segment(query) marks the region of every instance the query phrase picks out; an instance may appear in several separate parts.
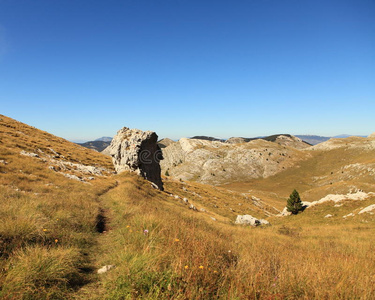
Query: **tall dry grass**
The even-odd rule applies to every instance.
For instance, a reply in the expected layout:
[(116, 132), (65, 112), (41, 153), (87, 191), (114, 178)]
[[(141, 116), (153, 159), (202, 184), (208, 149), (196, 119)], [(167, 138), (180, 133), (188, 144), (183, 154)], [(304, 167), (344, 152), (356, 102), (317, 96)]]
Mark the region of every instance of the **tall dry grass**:
[(241, 227), (213, 221), (206, 214), (194, 213), (171, 199), (167, 195), (150, 189), (147, 183), (133, 176), (126, 175), (120, 178), (120, 185), (101, 197), (101, 201), (111, 212), (111, 231), (100, 237), (100, 249), (97, 257), (98, 265), (115, 264), (116, 268), (105, 274), (100, 279), (104, 288), (98, 298), (117, 299), (131, 299), (135, 298), (150, 299), (373, 299), (375, 291), (374, 223), (372, 217), (364, 217), (368, 223), (364, 223), (360, 220), (348, 224), (344, 222), (325, 224), (324, 209), (315, 212), (321, 220), (320, 224), (311, 225), (307, 216), (302, 214), (288, 219), (274, 219), (274, 225), (264, 228)]

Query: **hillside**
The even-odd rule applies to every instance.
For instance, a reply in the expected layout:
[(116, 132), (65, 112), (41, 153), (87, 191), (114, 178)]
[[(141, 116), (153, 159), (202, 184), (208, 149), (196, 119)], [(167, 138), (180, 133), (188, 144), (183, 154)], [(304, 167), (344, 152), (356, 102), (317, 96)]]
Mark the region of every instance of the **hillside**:
[(304, 199), (309, 202), (318, 200), (329, 194), (345, 194), (354, 192), (360, 190), (367, 192), (375, 192), (375, 138), (370, 138), (353, 137), (344, 139), (331, 139), (325, 142), (304, 150), (310, 155), (308, 159), (299, 161), (294, 168), (289, 169), (270, 177), (257, 179), (245, 182), (231, 183), (224, 187), (241, 192), (247, 192), (257, 190), (256, 194), (266, 201), (281, 209), (284, 204), (284, 200), (289, 194), (292, 189), (296, 188), (301, 192)]
[(276, 136), (273, 142), (260, 139), (253, 140), (247, 143), (235, 144), (226, 143), (196, 139), (181, 139), (177, 142), (163, 149), (164, 160), (161, 161), (162, 172), (178, 179), (187, 180), (191, 180), (203, 183), (216, 184), (221, 184), (261, 177), (267, 177), (275, 174), (293, 166), (297, 161), (307, 158), (309, 154), (287, 145), (301, 145), (302, 141), (295, 141), (288, 137), (280, 136)]
[[(375, 197), (371, 194), (364, 200), (343, 200), (338, 208), (333, 201), (314, 206), (295, 216), (275, 217), (284, 205), (294, 183), (306, 199), (312, 175), (326, 173), (327, 178), (316, 178), (317, 194), (308, 200), (318, 199), (332, 191), (322, 189), (332, 182), (332, 187), (344, 192), (345, 185), (351, 184), (367, 192), (373, 191), (373, 174), (367, 168), (374, 163), (370, 140), (358, 156), (358, 148), (331, 149), (328, 156), (325, 150), (289, 150), (302, 157), (282, 173), (227, 188), (164, 177), (165, 193), (152, 188), (149, 182), (134, 174), (126, 172), (116, 175), (109, 157), (54, 136), (6, 117), (0, 115), (0, 211), (0, 298), (7, 299), (352, 299), (371, 299), (375, 292), (374, 215), (370, 213), (359, 213), (362, 209), (375, 203)], [(266, 218), (272, 225), (255, 227), (234, 225), (238, 214), (250, 214), (258, 218)], [(367, 166), (365, 170), (349, 169), (340, 174), (341, 167), (353, 162)], [(273, 143), (276, 150), (285, 151), (284, 147)], [(256, 152), (271, 142), (263, 141)], [(105, 265), (109, 271), (97, 274)], [(340, 183), (344, 175), (353, 176)], [(332, 214), (332, 218), (324, 218), (328, 213)], [(352, 217), (342, 218), (352, 212)], [(277, 197), (271, 198), (272, 193), (277, 193)]]
[(102, 152), (103, 150), (109, 146), (110, 142), (111, 141), (105, 141), (97, 140), (95, 141), (91, 141), (83, 143), (78, 143), (79, 145), (84, 147), (87, 148), (92, 149), (98, 152)]

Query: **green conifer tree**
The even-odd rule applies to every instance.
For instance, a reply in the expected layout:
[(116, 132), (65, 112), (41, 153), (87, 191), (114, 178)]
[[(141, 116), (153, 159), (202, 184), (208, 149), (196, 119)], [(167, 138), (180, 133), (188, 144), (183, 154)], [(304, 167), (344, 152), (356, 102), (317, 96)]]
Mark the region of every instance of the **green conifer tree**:
[(299, 214), (297, 213), (303, 210), (303, 205), (298, 192), (294, 189), (287, 201), (287, 210), (293, 214)]

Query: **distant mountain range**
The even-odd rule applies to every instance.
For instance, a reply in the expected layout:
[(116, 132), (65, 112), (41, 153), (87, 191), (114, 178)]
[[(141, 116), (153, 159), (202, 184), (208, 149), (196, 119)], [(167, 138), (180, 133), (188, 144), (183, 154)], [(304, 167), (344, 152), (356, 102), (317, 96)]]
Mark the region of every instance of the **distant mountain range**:
[[(241, 140), (241, 142), (247, 142), (258, 139), (263, 139), (269, 141), (274, 141), (280, 134), (268, 136), (262, 136), (251, 138), (245, 138), (241, 137), (239, 138), (221, 139), (213, 137), (207, 136), (194, 136), (189, 139), (195, 139), (213, 141), (227, 142), (231, 142), (236, 140)], [(95, 150), (99, 152), (103, 151), (107, 147), (108, 147), (113, 137), (108, 137), (104, 136), (95, 140), (82, 143), (76, 143), (84, 147)], [(328, 137), (315, 135), (294, 135), (301, 139), (305, 142), (311, 145), (315, 145), (326, 141), (332, 138), (346, 138), (352, 136), (347, 134), (343, 134), (332, 137)], [(282, 134), (289, 137), (292, 135), (286, 134)], [(358, 135), (361, 137), (367, 137), (364, 135)], [(163, 148), (166, 146), (164, 145), (161, 147)]]
[(76, 143), (84, 147), (95, 150), (99, 152), (101, 152), (110, 145), (110, 141), (106, 141), (96, 140), (95, 141), (91, 141), (83, 143)]
[[(230, 140), (237, 139), (241, 139), (243, 143), (244, 142), (247, 142), (258, 139), (263, 139), (269, 141), (275, 141), (275, 139), (281, 134), (275, 134), (277, 135), (265, 136), (261, 136), (253, 138), (231, 138), (227, 140), (223, 139), (219, 139), (214, 137), (206, 136), (195, 136), (190, 138), (192, 139), (196, 139), (212, 141), (229, 142)], [(346, 138), (351, 136), (353, 135), (344, 134), (343, 134), (331, 137), (320, 136), (316, 135), (294, 135), (297, 137), (301, 139), (305, 142), (309, 144), (314, 145), (324, 142), (330, 139), (331, 138)], [(289, 134), (282, 134), (286, 136), (292, 136)], [(367, 137), (364, 135), (357, 135), (361, 137)]]
[(109, 143), (111, 142), (113, 138), (112, 137), (108, 137), (104, 136), (104, 137), (99, 138), (94, 141), (110, 142)]

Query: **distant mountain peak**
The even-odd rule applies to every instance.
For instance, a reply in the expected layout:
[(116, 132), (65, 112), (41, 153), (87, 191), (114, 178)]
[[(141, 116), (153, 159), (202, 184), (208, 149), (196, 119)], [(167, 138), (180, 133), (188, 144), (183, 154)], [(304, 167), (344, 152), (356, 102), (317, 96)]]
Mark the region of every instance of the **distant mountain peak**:
[(112, 141), (112, 137), (108, 137), (104, 136), (102, 137), (95, 140), (95, 141), (110, 142)]

